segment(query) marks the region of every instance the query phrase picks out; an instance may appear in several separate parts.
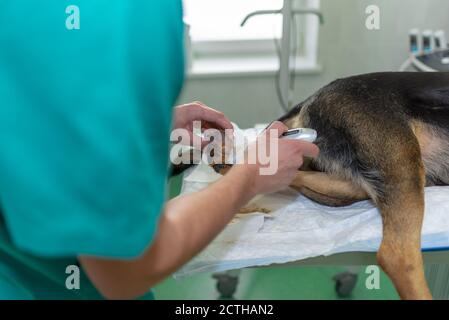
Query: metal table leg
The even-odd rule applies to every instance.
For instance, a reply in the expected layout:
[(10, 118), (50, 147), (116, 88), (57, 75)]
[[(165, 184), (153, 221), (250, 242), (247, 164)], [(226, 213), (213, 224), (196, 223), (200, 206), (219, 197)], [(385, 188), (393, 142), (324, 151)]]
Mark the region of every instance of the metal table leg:
[(216, 288), (220, 295), (219, 299), (234, 299), (234, 295), (237, 289), (239, 277), (241, 270), (233, 270), (220, 273), (216, 273), (211, 276), (216, 280)]

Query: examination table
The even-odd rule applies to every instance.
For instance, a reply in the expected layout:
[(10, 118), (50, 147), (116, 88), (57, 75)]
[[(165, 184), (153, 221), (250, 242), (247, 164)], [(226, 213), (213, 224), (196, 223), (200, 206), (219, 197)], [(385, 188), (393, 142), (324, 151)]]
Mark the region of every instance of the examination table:
[[(175, 279), (202, 272), (213, 272), (218, 281), (218, 287), (223, 296), (231, 296), (237, 283), (238, 274), (235, 270), (246, 268), (273, 266), (363, 266), (376, 264), (375, 253), (379, 247), (382, 236), (382, 224), (379, 212), (370, 201), (364, 201), (342, 208), (332, 208), (320, 205), (290, 189), (279, 193), (257, 197), (251, 202), (255, 207), (267, 209), (272, 213), (254, 213), (237, 216), (209, 246), (175, 274)], [(422, 245), (427, 279), (435, 299), (449, 299), (449, 253), (449, 187), (433, 187), (425, 189), (426, 207), (422, 237)], [(220, 178), (208, 164), (200, 164), (184, 173), (182, 193), (189, 193), (198, 191)], [(337, 293), (343, 295), (348, 295), (355, 284), (355, 270), (349, 267), (348, 272), (335, 276)], [(245, 130), (245, 134), (257, 135), (255, 131)]]

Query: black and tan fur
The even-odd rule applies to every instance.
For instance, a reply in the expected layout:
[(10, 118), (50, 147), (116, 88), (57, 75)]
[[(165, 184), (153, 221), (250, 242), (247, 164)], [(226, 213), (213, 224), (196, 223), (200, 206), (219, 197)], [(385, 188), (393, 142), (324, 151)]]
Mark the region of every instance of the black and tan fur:
[[(421, 234), (424, 212), (424, 186), (449, 185), (449, 73), (374, 73), (336, 80), (323, 88), (279, 119), (291, 128), (305, 127), (317, 130), (318, 136), (316, 143), (320, 149), (319, 157), (303, 166), (298, 173), (291, 186), (312, 200), (328, 206), (345, 206), (361, 200), (371, 199), (380, 210), (383, 224), (383, 237), (377, 256), (379, 264), (392, 280), (402, 299), (428, 299), (432, 298), (425, 279), (421, 250)], [(218, 165), (215, 170), (223, 174), (229, 170), (229, 166)], [(255, 211), (255, 208), (243, 208), (243, 212)]]
[(401, 297), (405, 299), (427, 299), (431, 297), (424, 275), (421, 251), (421, 231), (424, 213), (424, 186), (449, 185), (449, 73), (375, 73), (337, 80), (320, 90), (280, 119), (290, 128), (306, 127), (318, 130), (317, 144), (321, 151), (319, 157), (299, 172), (292, 186), (311, 199), (325, 205), (341, 206), (369, 198), (377, 205), (381, 212), (383, 224), (383, 238), (378, 254), (378, 262), (394, 283)]

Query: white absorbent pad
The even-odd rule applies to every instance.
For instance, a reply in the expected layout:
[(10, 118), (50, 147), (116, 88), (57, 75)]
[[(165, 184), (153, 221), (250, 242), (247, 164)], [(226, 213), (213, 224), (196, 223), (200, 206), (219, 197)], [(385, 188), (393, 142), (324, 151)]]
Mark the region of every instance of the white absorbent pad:
[[(269, 214), (257, 213), (237, 216), (210, 245), (176, 273), (174, 277), (182, 277), (201, 272), (216, 272), (258, 266), (291, 262), (313, 257), (330, 255), (345, 252), (376, 252), (380, 244), (382, 232), (382, 223), (378, 209), (369, 201), (359, 202), (347, 207), (335, 208), (319, 205), (290, 189), (283, 192), (258, 197), (252, 201), (258, 207), (274, 210)], [(423, 250), (449, 248), (449, 187), (432, 187), (425, 190), (426, 207), (422, 237)], [(221, 177), (209, 165), (201, 164), (185, 172), (182, 193), (195, 192), (204, 188)]]

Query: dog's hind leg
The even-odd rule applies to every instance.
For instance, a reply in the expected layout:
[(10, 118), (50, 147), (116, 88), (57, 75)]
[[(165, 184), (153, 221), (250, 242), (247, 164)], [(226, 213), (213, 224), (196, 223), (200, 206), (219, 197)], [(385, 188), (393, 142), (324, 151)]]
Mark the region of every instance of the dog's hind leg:
[(369, 198), (368, 194), (361, 188), (355, 185), (352, 181), (339, 179), (323, 172), (309, 171), (298, 171), (298, 172), (294, 180), (290, 186), (301, 193), (308, 198), (318, 203), (329, 206), (335, 207), (346, 206), (359, 201), (365, 200)]
[(391, 170), (395, 169), (400, 172), (391, 172), (388, 179), (385, 183), (385, 195), (376, 201), (382, 215), (383, 225), (383, 238), (377, 256), (379, 264), (392, 280), (402, 299), (428, 299), (432, 298), (425, 279), (421, 248), (421, 232), (424, 213), (424, 191), (425, 175), (421, 161), (410, 161), (399, 166), (393, 166)]
[(376, 143), (364, 146), (364, 151), (369, 167), (377, 170), (378, 182), (367, 181), (367, 185), (372, 185), (372, 190), (368, 193), (375, 194), (373, 198), (381, 213), (383, 225), (383, 238), (377, 256), (379, 264), (390, 277), (402, 299), (428, 299), (432, 298), (425, 279), (423, 262), (421, 250), (421, 232), (424, 214), (424, 197), (425, 173), (418, 141), (409, 128), (398, 124), (396, 133), (390, 133), (389, 141), (386, 136), (383, 140), (390, 142), (382, 145), (383, 149)]
[[(406, 299), (432, 299), (425, 278), (421, 250), (421, 231), (424, 213), (424, 196), (425, 174), (418, 142), (416, 138), (408, 128), (402, 127), (400, 135), (390, 135), (390, 143), (379, 146), (372, 144), (373, 139), (366, 139), (372, 145), (365, 145), (361, 147), (366, 159), (365, 167), (372, 168), (365, 178), (360, 178), (364, 187), (360, 187), (351, 181), (340, 180), (326, 173), (309, 171), (299, 171), (291, 186), (316, 202), (331, 206), (340, 206), (371, 198), (376, 204), (380, 210), (383, 224), (383, 239), (377, 255), (379, 264), (392, 280), (401, 298)], [(377, 179), (373, 179), (373, 168), (378, 175)], [(386, 141), (386, 137), (377, 141)]]

